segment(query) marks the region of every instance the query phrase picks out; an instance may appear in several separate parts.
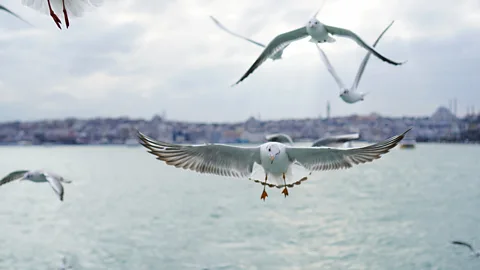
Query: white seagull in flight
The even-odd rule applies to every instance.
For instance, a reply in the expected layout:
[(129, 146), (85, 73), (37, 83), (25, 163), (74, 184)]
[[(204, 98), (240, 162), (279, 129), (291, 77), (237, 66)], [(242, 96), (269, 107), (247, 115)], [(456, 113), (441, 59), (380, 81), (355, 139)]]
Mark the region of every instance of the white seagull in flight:
[(83, 12), (89, 7), (96, 7), (100, 6), (103, 2), (103, 0), (22, 0), (22, 4), (31, 8), (42, 12), (50, 15), (56, 24), (59, 29), (61, 29), (61, 21), (57, 15), (54, 11), (62, 9), (65, 21), (66, 27), (68, 29), (70, 24), (69, 20), (68, 13), (72, 14), (76, 17), (82, 16)]
[(48, 182), (52, 188), (58, 196), (61, 202), (63, 201), (64, 189), (61, 182), (66, 183), (71, 183), (71, 181), (67, 180), (62, 177), (52, 173), (48, 173), (40, 170), (34, 171), (22, 170), (18, 170), (20, 171), (15, 171), (9, 174), (0, 180), (0, 186), (15, 180), (28, 180), (35, 183)]
[(234, 85), (238, 84), (246, 78), (264, 62), (273, 55), (281, 50), (284, 50), (288, 45), (294, 41), (302, 39), (309, 36), (312, 38), (308, 41), (315, 43), (324, 43), (326, 42), (331, 43), (335, 42), (335, 39), (329, 35), (335, 35), (352, 39), (359, 45), (375, 55), (378, 58), (393, 65), (402, 65), (407, 61), (401, 62), (396, 62), (389, 59), (379, 53), (373, 48), (366, 43), (355, 33), (347, 29), (327, 25), (322, 23), (316, 18), (318, 11), (314, 14), (313, 18), (308, 21), (306, 25), (297, 29), (278, 35), (271, 41), (253, 64), (247, 71)]
[(474, 250), (474, 248), (469, 244), (465, 242), (459, 241), (452, 241), (452, 244), (460, 245), (468, 247), (472, 253), (471, 255), (475, 257), (480, 257), (480, 251)]
[(285, 187), (282, 192), (286, 197), (288, 193), (287, 186), (292, 188), (293, 184), (287, 185), (287, 178), (292, 179), (292, 164), (298, 164), (310, 171), (332, 170), (349, 168), (354, 165), (373, 161), (388, 152), (400, 142), (411, 128), (403, 133), (392, 137), (384, 141), (360, 148), (339, 149), (326, 147), (294, 147), (276, 142), (268, 142), (256, 147), (240, 147), (221, 144), (189, 145), (175, 144), (153, 140), (138, 131), (139, 142), (160, 160), (169, 165), (202, 173), (214, 174), (224, 176), (243, 178), (251, 175), (255, 163), (260, 164), (265, 172), (264, 188), (260, 198), (264, 200), (268, 196), (265, 190), (269, 177), (273, 178), (277, 184), (277, 188)]
[[(212, 16), (209, 17), (213, 20), (213, 21), (219, 28), (232, 35), (242, 39), (246, 40), (263, 48), (267, 47), (263, 44), (246, 37), (242, 36), (231, 31), (221, 24), (217, 19)], [(283, 50), (281, 50), (270, 56), (268, 57), (273, 60), (277, 60), (282, 59)]]
[[(367, 53), (360, 65), (354, 81), (350, 89), (347, 88), (340, 78), (331, 64), (328, 58), (324, 52), (317, 43), (316, 45), (318, 50), (320, 54), (321, 58), (325, 65), (326, 65), (327, 69), (335, 80), (337, 84), (341, 91), (339, 96), (347, 103), (355, 103), (359, 101), (363, 101), (365, 96), (368, 93), (364, 93), (356, 91), (359, 83), (362, 76), (371, 54), (371, 52)], [(372, 47), (375, 48), (375, 47), (386, 31), (390, 28), (394, 21), (392, 21), (382, 32), (374, 43)]]

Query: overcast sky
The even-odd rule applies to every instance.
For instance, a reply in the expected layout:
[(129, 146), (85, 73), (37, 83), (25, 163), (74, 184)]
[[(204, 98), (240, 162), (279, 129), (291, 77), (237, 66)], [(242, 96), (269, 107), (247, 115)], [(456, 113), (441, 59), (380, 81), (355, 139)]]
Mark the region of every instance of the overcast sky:
[[(376, 113), (393, 116), (406, 115), (410, 116), (431, 115), (439, 105), (448, 106), (448, 100), (456, 97), (458, 101), (458, 115), (464, 115), (468, 104), (480, 109), (480, 0), (437, 1), (399, 0), (328, 0), (317, 18), (324, 23), (353, 30), (371, 45), (392, 19), (394, 24), (377, 45), (378, 51), (396, 61), (409, 60), (404, 66), (393, 66), (371, 56), (358, 90), (370, 93), (363, 102), (348, 104), (339, 99), (339, 89), (321, 61), (315, 45), (304, 39), (291, 44), (285, 51), (282, 60), (273, 62), (269, 60), (236, 87), (229, 87), (240, 78), (262, 52), (262, 48), (224, 33), (208, 18), (211, 14), (230, 29), (265, 44), (278, 34), (303, 26), (323, 1), (259, 0), (111, 0), (78, 18), (72, 17), (70, 29), (60, 31), (49, 16), (25, 6), (18, 0), (6, 0), (2, 3), (35, 26), (31, 27), (4, 12), (0, 13), (0, 121), (62, 118), (73, 116), (81, 118), (123, 116), (150, 118), (165, 111), (168, 119), (195, 121), (242, 121), (251, 116), (259, 116), (263, 119), (299, 118), (326, 116), (326, 103), (330, 100), (332, 116)], [(321, 45), (344, 82), (349, 86), (366, 51), (349, 39), (336, 37), (337, 42)]]

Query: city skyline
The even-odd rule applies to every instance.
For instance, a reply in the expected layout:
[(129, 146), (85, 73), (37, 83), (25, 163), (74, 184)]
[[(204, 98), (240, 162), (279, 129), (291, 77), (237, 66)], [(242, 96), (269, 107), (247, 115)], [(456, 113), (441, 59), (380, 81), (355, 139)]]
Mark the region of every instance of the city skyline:
[[(378, 112), (373, 112), (362, 114), (356, 113), (341, 115), (331, 115), (331, 106), (328, 106), (329, 102), (327, 100), (327, 104), (324, 108), (324, 113), (320, 113), (316, 115), (301, 117), (289, 117), (266, 119), (260, 113), (248, 115), (245, 119), (221, 121), (211, 121), (208, 119), (194, 121), (187, 119), (178, 119), (169, 117), (167, 110), (162, 110), (149, 116), (142, 117), (142, 116), (119, 115), (105, 116), (100, 115), (89, 117), (68, 116), (52, 118), (44, 118), (40, 117), (36, 119), (13, 119), (1, 121), (0, 123), (20, 122), (24, 123), (31, 122), (54, 121), (62, 121), (68, 119), (86, 120), (99, 119), (118, 119), (123, 118), (143, 120), (148, 120), (156, 117), (160, 117), (165, 120), (173, 122), (198, 123), (215, 124), (217, 123), (222, 124), (236, 123), (243, 122), (251, 118), (252, 118), (262, 121), (271, 121), (294, 120), (313, 119), (344, 118), (353, 116), (366, 117), (374, 114), (384, 118), (421, 118), (430, 117), (441, 108), (446, 109), (459, 119), (460, 119), (470, 116), (477, 116), (479, 113), (475, 111), (475, 106), (466, 106), (464, 114), (455, 114), (455, 112), (452, 104), (437, 106), (430, 114), (420, 115), (389, 115)], [(330, 115), (329, 117), (327, 111), (330, 111)]]
[[(337, 86), (321, 61), (314, 45), (306, 39), (289, 45), (280, 61), (267, 61), (240, 85), (230, 87), (246, 70), (261, 52), (261, 48), (227, 34), (216, 27), (208, 16), (213, 15), (232, 30), (266, 44), (277, 34), (302, 26), (323, 2), (316, 0), (300, 2), (266, 0), (261, 2), (251, 0), (235, 3), (220, 1), (144, 1), (140, 6), (132, 0), (113, 1), (73, 19), (72, 26), (66, 31), (59, 31), (48, 16), (24, 6), (17, 0), (6, 0), (4, 4), (35, 26), (31, 27), (7, 14), (1, 15), (0, 50), (2, 57), (0, 68), (0, 121), (81, 118), (130, 116), (136, 118), (149, 118), (165, 109), (169, 118), (183, 121), (238, 122), (260, 114), (263, 119), (296, 119), (325, 116), (325, 105), (328, 100), (331, 106), (331, 117), (376, 113), (387, 116), (429, 116), (440, 104), (448, 108), (449, 99), (457, 99), (457, 116), (463, 116), (474, 107), (479, 107), (480, 92), (475, 90), (479, 82), (480, 56), (477, 49), (480, 45), (480, 23), (478, 2), (463, 0), (454, 5), (445, 0), (437, 1), (433, 10), (430, 4), (411, 0), (385, 2), (374, 0), (358, 2), (347, 0), (327, 1), (318, 16), (321, 22), (353, 30), (367, 42), (372, 43), (385, 26), (395, 19), (395, 23), (378, 44), (377, 49), (389, 58), (399, 61), (408, 60), (405, 65), (393, 67), (371, 56), (358, 90), (369, 93), (363, 102), (348, 105), (339, 98)], [(336, 43), (321, 45), (344, 82), (350, 84), (366, 51), (349, 39), (337, 38)]]

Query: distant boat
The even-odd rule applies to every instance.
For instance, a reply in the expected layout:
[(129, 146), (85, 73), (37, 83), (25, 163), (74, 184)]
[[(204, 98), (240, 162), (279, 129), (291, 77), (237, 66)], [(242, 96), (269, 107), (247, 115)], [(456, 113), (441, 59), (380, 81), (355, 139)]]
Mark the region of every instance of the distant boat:
[(415, 148), (416, 144), (416, 142), (415, 138), (404, 138), (399, 144), (400, 148), (405, 149), (411, 149)]
[(127, 146), (138, 146), (140, 145), (136, 139), (128, 139), (123, 143)]
[(23, 146), (28, 145), (32, 145), (32, 142), (31, 141), (21, 140), (22, 141), (18, 141), (17, 144), (17, 145), (21, 145)]

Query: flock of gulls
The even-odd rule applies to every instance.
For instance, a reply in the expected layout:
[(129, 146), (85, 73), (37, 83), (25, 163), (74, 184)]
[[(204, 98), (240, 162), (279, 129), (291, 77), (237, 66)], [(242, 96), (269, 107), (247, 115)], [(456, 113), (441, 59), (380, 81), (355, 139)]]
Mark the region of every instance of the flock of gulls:
[[(259, 199), (265, 200), (268, 196), (266, 186), (280, 188), (285, 197), (289, 195), (288, 188), (307, 180), (307, 175), (297, 181), (293, 180), (292, 165), (298, 165), (308, 170), (310, 175), (314, 171), (345, 169), (364, 163), (371, 162), (387, 153), (399, 143), (411, 129), (411, 127), (404, 132), (380, 142), (361, 147), (352, 148), (351, 141), (359, 139), (358, 133), (320, 138), (309, 147), (296, 147), (291, 137), (286, 134), (271, 134), (264, 137), (267, 142), (255, 147), (244, 147), (221, 144), (188, 145), (184, 144), (175, 144), (156, 140), (138, 131), (137, 135), (140, 143), (155, 157), (169, 165), (202, 173), (233, 177), (246, 178), (251, 176), (255, 164), (261, 165), (265, 176), (263, 180), (253, 180), (263, 185), (263, 190)], [(407, 62), (396, 62), (384, 56), (375, 50), (377, 44), (385, 33), (392, 26), (393, 21), (383, 30), (371, 47), (355, 33), (349, 30), (325, 24), (316, 19), (321, 7), (304, 26), (278, 35), (266, 45), (233, 32), (227, 28), (214, 17), (209, 16), (219, 28), (234, 36), (244, 39), (263, 48), (262, 52), (247, 71), (234, 85), (243, 81), (268, 59), (275, 60), (282, 59), (283, 52), (292, 42), (310, 37), (309, 41), (316, 45), (321, 59), (340, 89), (340, 99), (350, 104), (362, 101), (367, 93), (358, 92), (357, 88), (371, 54), (383, 61), (393, 65), (401, 65)], [(318, 44), (336, 42), (333, 36), (345, 37), (351, 39), (368, 52), (361, 63), (352, 86), (347, 88), (336, 72), (325, 53)], [(56, 25), (60, 30), (62, 22), (54, 10), (62, 10), (66, 28), (70, 26), (68, 14), (78, 17), (89, 7), (101, 6), (103, 0), (22, 0), (22, 4), (51, 16)], [(64, 188), (62, 183), (71, 183), (71, 181), (53, 173), (40, 170), (17, 170), (0, 179), (0, 186), (16, 180), (21, 181), (26, 180), (36, 183), (48, 182), (60, 200), (64, 200)], [(480, 257), (480, 251), (475, 251), (469, 243), (454, 240), (452, 244), (468, 247), (474, 257)], [(31, 24), (1, 4), (0, 9), (30, 25)], [(343, 147), (333, 147), (342, 143)]]

